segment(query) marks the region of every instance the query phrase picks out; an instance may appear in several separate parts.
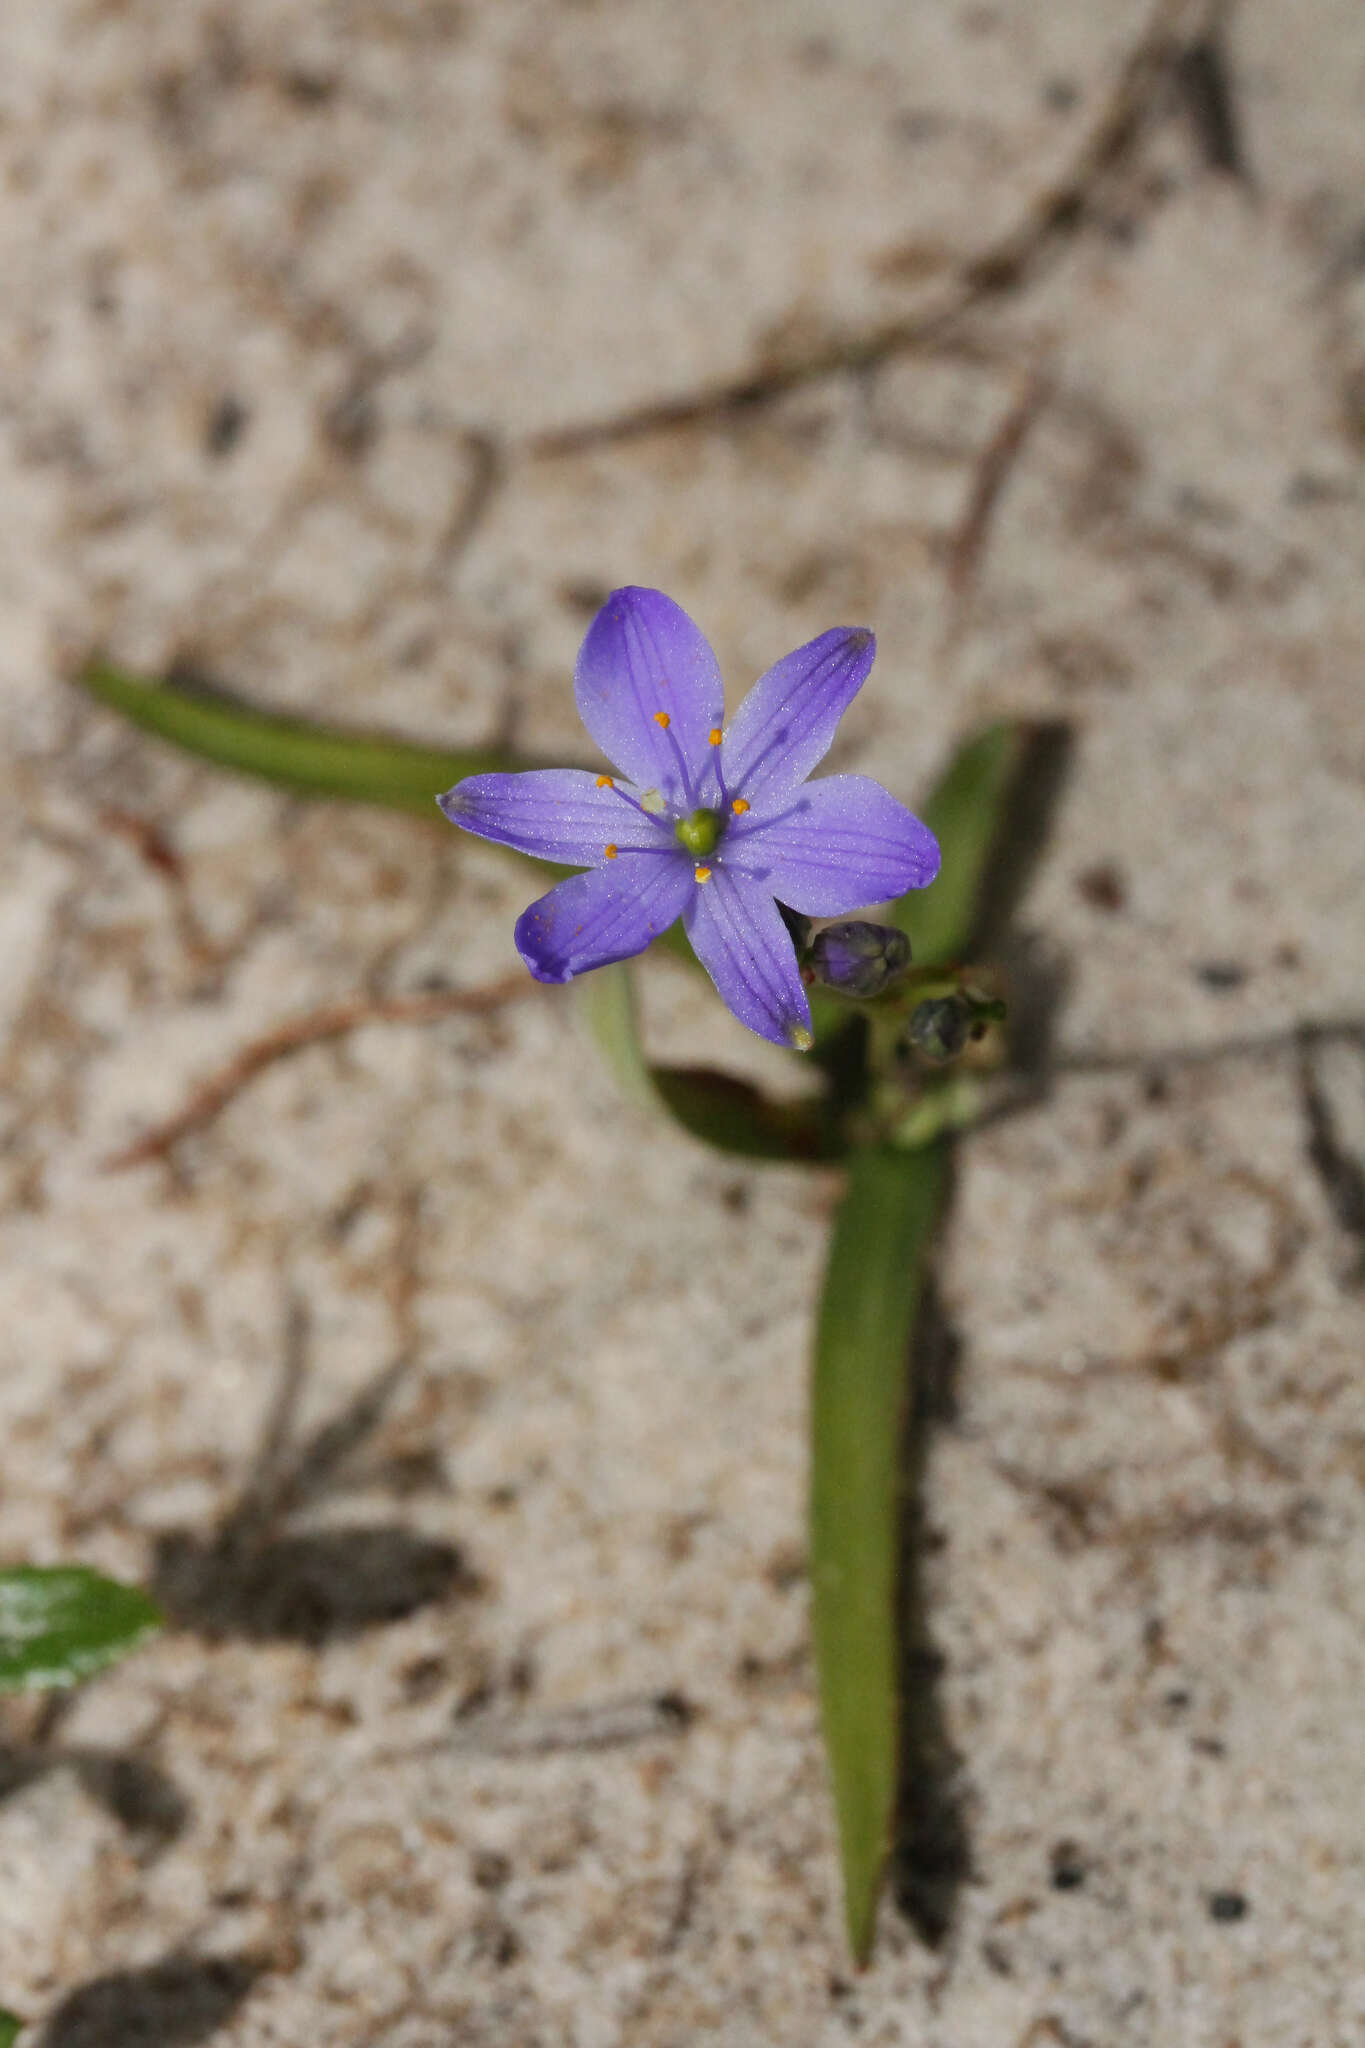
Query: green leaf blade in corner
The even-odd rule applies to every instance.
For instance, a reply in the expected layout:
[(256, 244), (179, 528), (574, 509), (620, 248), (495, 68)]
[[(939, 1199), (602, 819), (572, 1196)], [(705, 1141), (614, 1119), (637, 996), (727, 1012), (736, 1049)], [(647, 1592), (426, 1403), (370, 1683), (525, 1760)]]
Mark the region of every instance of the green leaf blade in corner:
[(0, 1690), (36, 1690), (75, 1685), (129, 1653), (161, 1626), (162, 1616), (142, 1590), (108, 1579), (85, 1567), (51, 1567), (21, 1567), (0, 1571)]
[(75, 678), (82, 690), (142, 729), (206, 761), (312, 797), (347, 799), (409, 812), (437, 821), (436, 796), (467, 775), (531, 768), (540, 765), (501, 748), (442, 749), (359, 731), (336, 730), (309, 720), (267, 712), (223, 694), (169, 679), (155, 686), (102, 660), (93, 660)]
[(870, 1147), (854, 1153), (830, 1248), (816, 1334), (812, 1406), (810, 1557), (813, 1631), (822, 1720), (838, 1826), (847, 1933), (855, 1959), (862, 1965), (871, 1952), (878, 1898), (891, 1839), (898, 1789), (900, 1698), (898, 1602), (902, 1467), (911, 1339), (930, 1251), (947, 1187), (947, 1148), (940, 1144), (910, 1153)]
[(12, 2048), (25, 2023), (7, 2010), (0, 2009), (0, 2048)]

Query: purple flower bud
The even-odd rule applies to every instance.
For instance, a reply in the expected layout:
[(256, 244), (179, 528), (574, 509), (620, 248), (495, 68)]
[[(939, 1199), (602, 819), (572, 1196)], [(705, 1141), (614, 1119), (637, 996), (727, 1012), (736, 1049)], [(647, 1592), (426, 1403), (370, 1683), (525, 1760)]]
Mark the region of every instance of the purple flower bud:
[(810, 960), (818, 980), (848, 996), (869, 998), (880, 994), (910, 964), (911, 950), (909, 938), (901, 930), (858, 919), (827, 926), (816, 935), (811, 948)]

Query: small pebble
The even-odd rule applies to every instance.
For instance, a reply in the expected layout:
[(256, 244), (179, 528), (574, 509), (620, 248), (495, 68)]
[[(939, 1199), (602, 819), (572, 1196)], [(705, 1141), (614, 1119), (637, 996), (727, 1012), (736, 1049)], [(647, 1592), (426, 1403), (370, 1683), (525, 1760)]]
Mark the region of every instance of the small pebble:
[(1247, 970), (1238, 963), (1230, 961), (1209, 961), (1195, 966), (1196, 979), (1206, 988), (1215, 993), (1229, 992), (1242, 986), (1247, 979)]

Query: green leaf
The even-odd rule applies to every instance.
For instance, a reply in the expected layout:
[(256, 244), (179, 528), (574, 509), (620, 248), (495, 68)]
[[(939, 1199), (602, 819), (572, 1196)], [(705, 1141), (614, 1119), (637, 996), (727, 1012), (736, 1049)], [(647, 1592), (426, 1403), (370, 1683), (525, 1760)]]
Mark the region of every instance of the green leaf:
[(928, 889), (907, 893), (894, 907), (890, 918), (910, 935), (915, 964), (924, 966), (957, 960), (965, 953), (979, 918), (981, 889), (1023, 751), (1023, 731), (1017, 725), (1001, 724), (984, 730), (962, 745), (923, 806), (923, 818), (938, 837), (943, 855), (940, 875)]
[(956, 962), (969, 955), (988, 956), (1026, 888), (1049, 833), (1054, 807), (1065, 781), (1071, 753), (1071, 732), (1062, 722), (1020, 722), (989, 727), (962, 745), (924, 806), (923, 815), (940, 840), (943, 858), (939, 878), (926, 890), (908, 894), (892, 909), (892, 918), (910, 935), (916, 964), (921, 967)]
[(75, 1684), (128, 1653), (162, 1624), (158, 1610), (141, 1590), (107, 1579), (84, 1567), (20, 1568), (0, 1571), (0, 1689), (43, 1689)]
[(640, 1035), (630, 966), (622, 963), (586, 974), (574, 983), (581, 1014), (624, 1094), (639, 1105), (667, 1112), (691, 1135), (729, 1155), (768, 1161), (820, 1160), (838, 1157), (842, 1147), (822, 1097), (777, 1102), (752, 1085), (714, 1069), (653, 1066), (646, 1059)]
[(814, 1362), (810, 1545), (813, 1637), (823, 1724), (838, 1824), (848, 1939), (858, 1962), (868, 1959), (896, 1804), (899, 1738), (898, 1594), (903, 1434), (909, 1389), (910, 1344), (932, 1238), (946, 1193), (947, 1149), (941, 1144), (912, 1153), (870, 1148), (854, 1153), (832, 1237), (818, 1319)]
[(25, 2023), (5, 2009), (0, 2009), (0, 2048), (11, 2048)]
[(309, 796), (349, 799), (409, 811), (436, 821), (435, 797), (468, 774), (528, 769), (541, 765), (503, 748), (444, 750), (359, 731), (337, 730), (303, 719), (272, 714), (213, 691), (171, 680), (153, 685), (99, 659), (88, 664), (76, 680), (89, 694), (146, 731), (220, 766), (261, 778)]
[(639, 1032), (634, 984), (630, 966), (624, 962), (595, 970), (574, 980), (572, 988), (579, 1013), (624, 1095), (638, 1106), (657, 1109), (660, 1105)]
[(691, 1134), (729, 1154), (757, 1160), (810, 1162), (837, 1159), (845, 1149), (818, 1096), (780, 1102), (766, 1096), (754, 1085), (713, 1069), (660, 1066), (651, 1070), (657, 1094), (673, 1117)]

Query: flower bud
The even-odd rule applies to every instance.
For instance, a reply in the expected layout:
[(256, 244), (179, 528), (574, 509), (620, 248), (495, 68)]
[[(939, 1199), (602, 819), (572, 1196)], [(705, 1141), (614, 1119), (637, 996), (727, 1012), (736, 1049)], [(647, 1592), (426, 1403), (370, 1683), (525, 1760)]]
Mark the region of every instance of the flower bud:
[(959, 994), (922, 1000), (911, 1014), (905, 1036), (905, 1043), (922, 1057), (937, 1063), (947, 1062), (962, 1053), (972, 1032), (974, 1019), (971, 1004)]
[(909, 938), (900, 930), (858, 919), (825, 926), (816, 936), (811, 947), (811, 961), (817, 980), (848, 996), (869, 998), (880, 994), (910, 964), (911, 952)]

